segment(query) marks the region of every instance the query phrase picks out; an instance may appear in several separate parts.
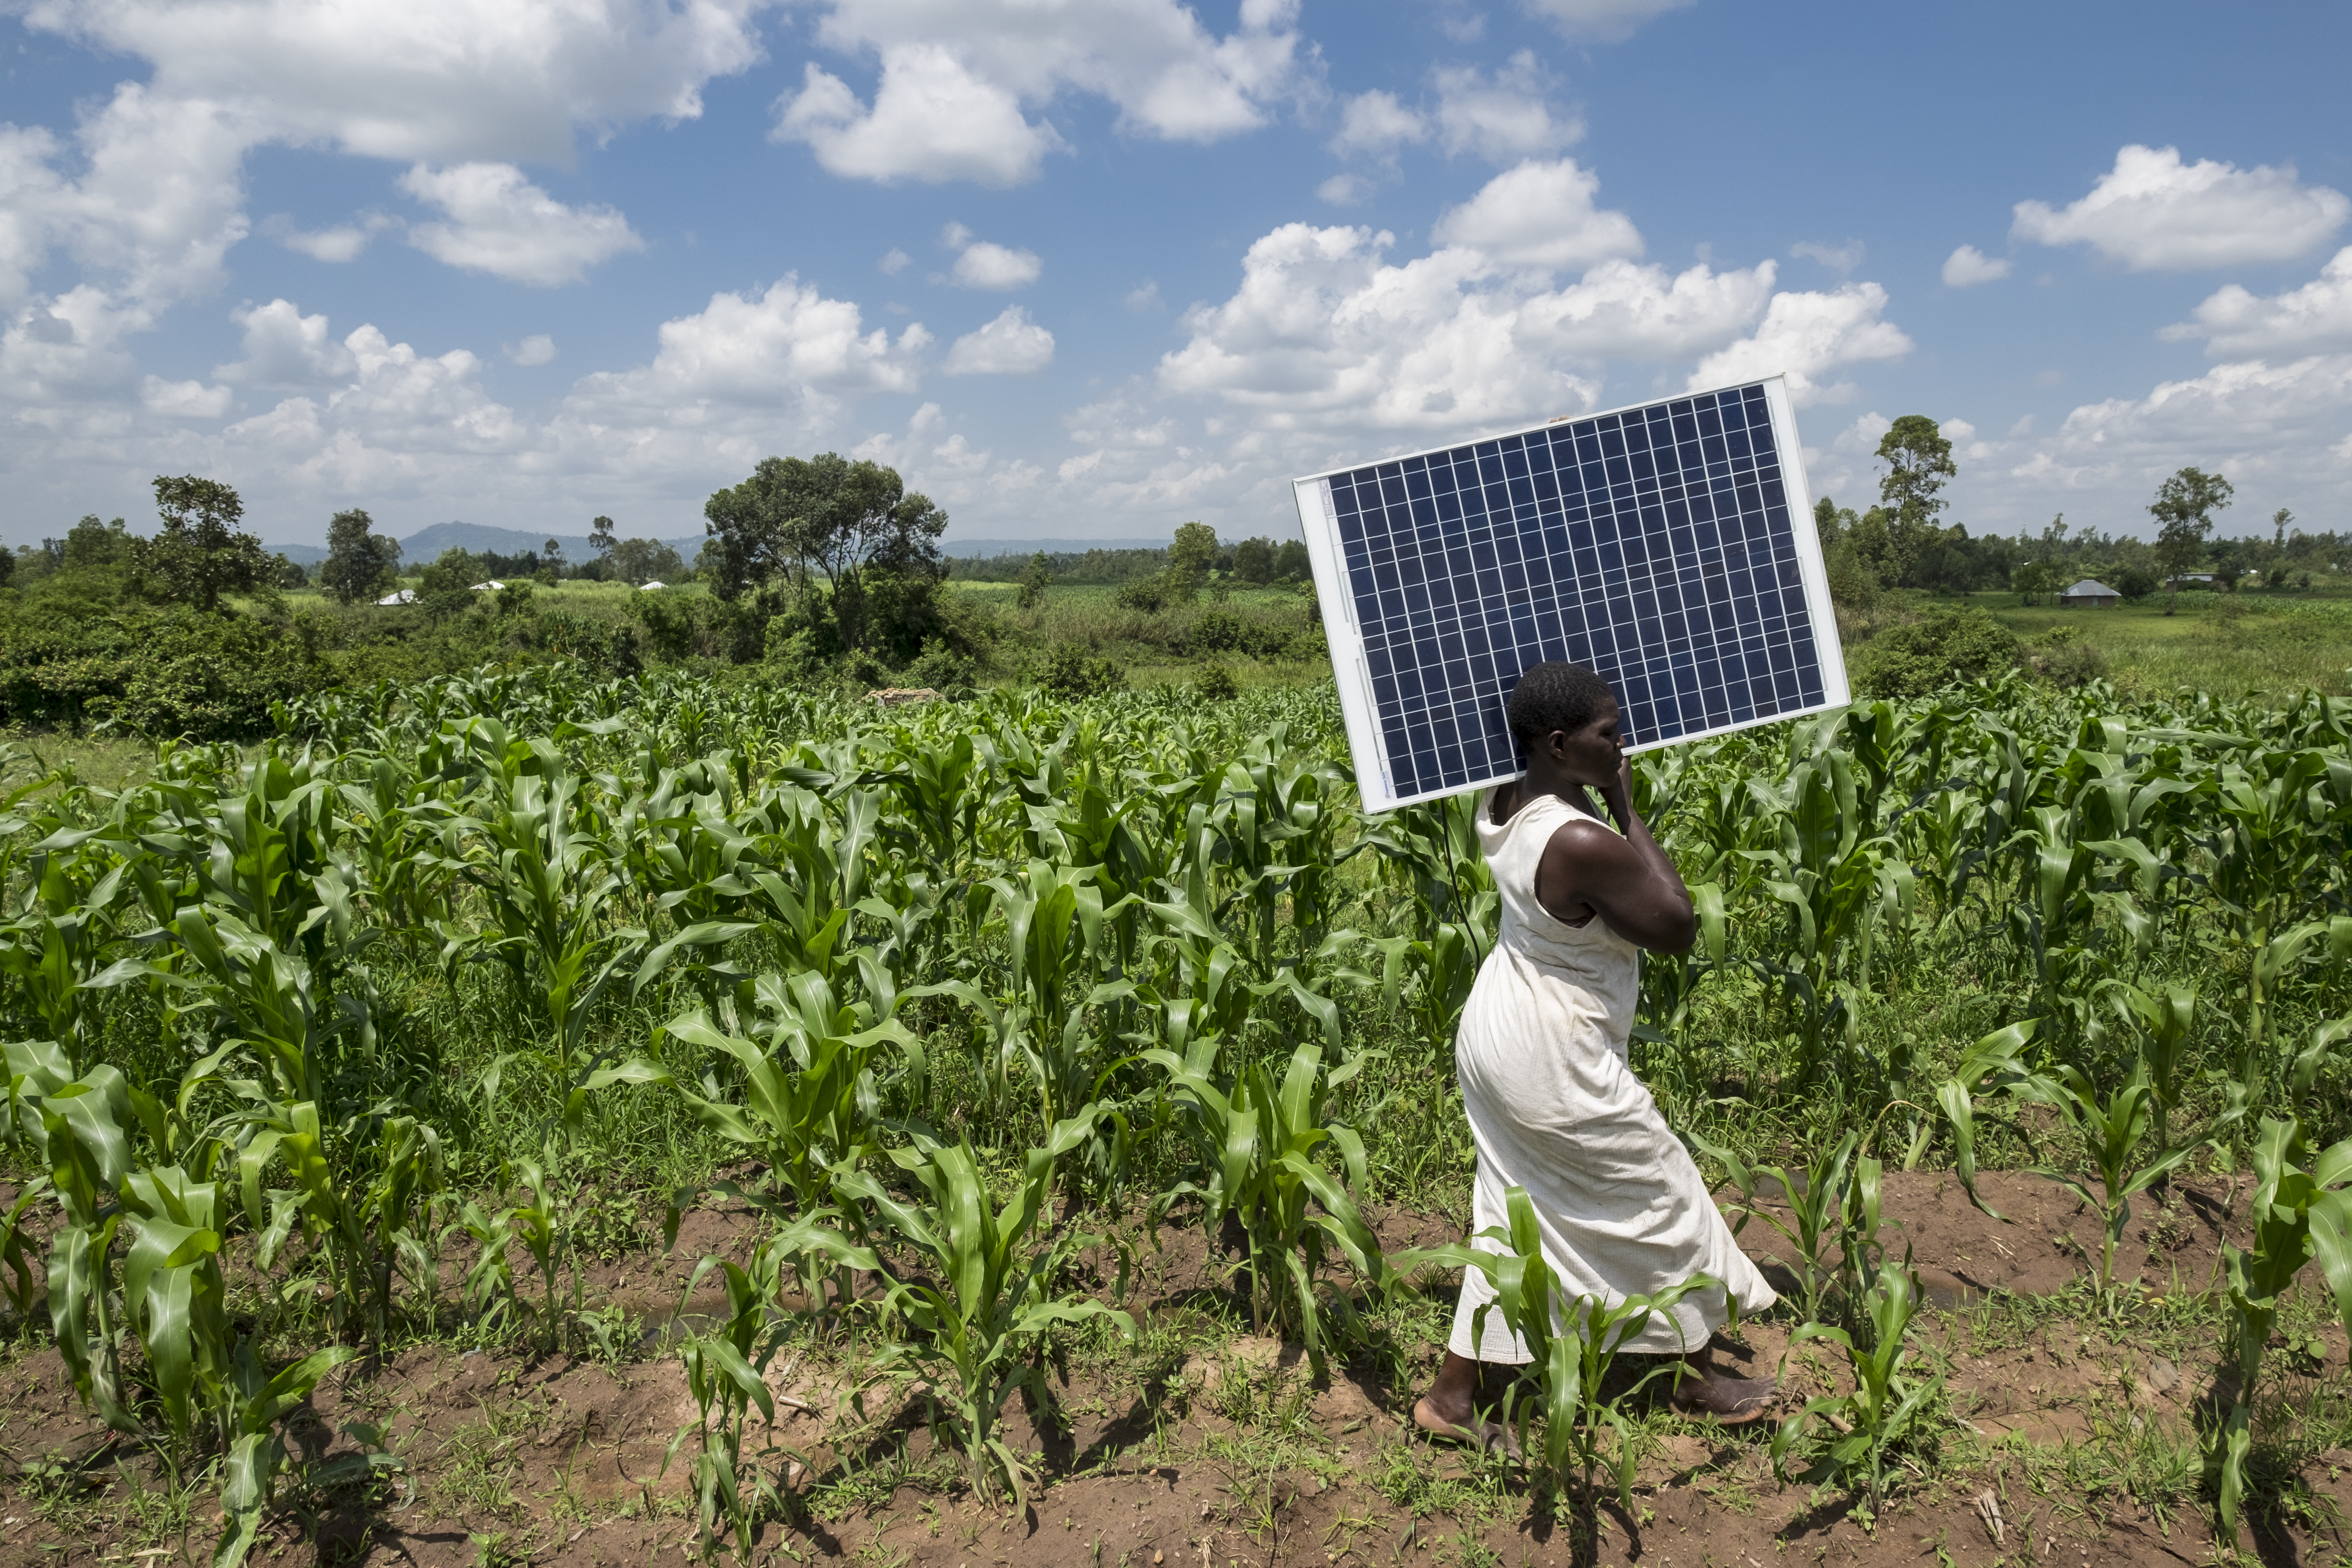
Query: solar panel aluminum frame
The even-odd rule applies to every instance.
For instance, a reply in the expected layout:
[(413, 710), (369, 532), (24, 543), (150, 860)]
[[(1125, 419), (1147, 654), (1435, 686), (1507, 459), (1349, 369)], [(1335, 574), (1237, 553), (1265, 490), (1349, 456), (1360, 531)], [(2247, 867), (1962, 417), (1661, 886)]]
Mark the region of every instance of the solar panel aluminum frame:
[(1485, 434), (1381, 458), (1373, 464), (1357, 463), (1294, 480), (1294, 490), (1332, 658), (1342, 712), (1364, 807), (1377, 812), (1481, 788), (1520, 775), (1517, 770), (1433, 789), (1397, 790), (1381, 741), (1379, 710), (1366, 642), (1360, 626), (1331, 489), (1333, 479), (1368, 467), (1381, 467), (1513, 437), (1549, 431), (1560, 423), (1584, 425), (1602, 418), (1731, 391), (1761, 387), (1780, 467), (1799, 578), (1822, 686), (1822, 700), (1632, 744), (1634, 752), (1844, 707), (1851, 698), (1792, 409), (1783, 376), (1776, 376)]

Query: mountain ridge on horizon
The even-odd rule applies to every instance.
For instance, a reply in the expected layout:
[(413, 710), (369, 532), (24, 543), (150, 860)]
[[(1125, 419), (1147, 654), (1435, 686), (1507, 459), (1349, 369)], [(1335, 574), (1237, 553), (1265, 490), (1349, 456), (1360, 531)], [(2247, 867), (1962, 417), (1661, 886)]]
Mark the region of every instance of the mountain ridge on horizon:
[[(429, 525), (401, 540), (403, 568), (409, 569), (432, 562), (451, 547), (514, 555), (541, 550), (550, 537), (557, 541), (569, 563), (593, 559), (597, 553), (585, 535), (541, 534), (521, 530), (454, 521)], [(1082, 552), (1087, 550), (1165, 549), (1170, 541), (1153, 536), (1109, 539), (978, 539), (944, 541), (940, 546), (943, 555), (966, 558), (1049, 552)], [(270, 544), (265, 547), (307, 567), (323, 561), (329, 552), (322, 544)], [(691, 563), (707, 536), (663, 540)]]

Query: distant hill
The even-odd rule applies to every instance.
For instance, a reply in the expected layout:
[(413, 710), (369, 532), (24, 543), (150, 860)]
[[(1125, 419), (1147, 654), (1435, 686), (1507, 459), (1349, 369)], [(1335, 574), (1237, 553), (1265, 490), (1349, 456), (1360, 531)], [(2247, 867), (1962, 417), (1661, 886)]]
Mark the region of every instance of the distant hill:
[(1170, 537), (1157, 537), (1102, 539), (1032, 539), (1028, 540), (977, 539), (941, 542), (940, 549), (944, 555), (961, 558), (983, 558), (1012, 554), (1027, 555), (1042, 550), (1050, 554), (1090, 550), (1166, 549), (1170, 543)]
[[(541, 550), (551, 536), (558, 540), (566, 560), (574, 563), (594, 558), (597, 553), (586, 536), (555, 535), (457, 521), (430, 525), (401, 541), (403, 566), (412, 568), (429, 563), (446, 550), (456, 548), (512, 555)], [(326, 547), (315, 544), (272, 544), (265, 547), (303, 565), (314, 565), (327, 559)], [(703, 535), (665, 541), (690, 563), (705, 542)], [(621, 537), (636, 537), (623, 530)]]
[[(461, 548), (475, 552), (494, 551), (508, 555), (541, 550), (551, 536), (558, 542), (567, 561), (576, 563), (594, 558), (597, 552), (586, 536), (554, 535), (457, 521), (432, 525), (401, 541), (404, 563), (412, 566), (429, 563), (449, 549)], [(690, 538), (664, 540), (690, 563), (704, 542), (704, 536), (698, 534)], [(619, 537), (637, 537), (623, 528)]]
[[(401, 541), (403, 565), (413, 568), (431, 562), (452, 547), (513, 554), (541, 550), (550, 534), (452, 521), (429, 526)], [(944, 555), (961, 558), (986, 558), (1016, 554), (1080, 552), (1088, 550), (1165, 550), (1171, 541), (1165, 536), (1098, 539), (978, 539), (946, 541), (940, 546)], [(305, 565), (314, 565), (327, 558), (325, 547), (314, 544), (277, 544), (267, 547)], [(554, 535), (569, 562), (577, 563), (596, 555), (586, 536)], [(665, 540), (690, 564), (705, 542), (705, 536)]]

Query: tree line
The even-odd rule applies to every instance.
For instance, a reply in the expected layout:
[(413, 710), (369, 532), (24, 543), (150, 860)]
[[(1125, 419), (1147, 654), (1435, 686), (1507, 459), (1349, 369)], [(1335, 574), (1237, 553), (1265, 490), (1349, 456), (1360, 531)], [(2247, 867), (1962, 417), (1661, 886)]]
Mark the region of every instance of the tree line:
[(1893, 422), (1875, 452), (1884, 468), (1879, 503), (1859, 512), (1823, 496), (1815, 505), (1814, 520), (1824, 551), (1832, 597), (1847, 610), (1867, 616), (1891, 589), (1952, 595), (2002, 589), (2017, 592), (2031, 605), (2086, 577), (2101, 581), (2131, 601), (2168, 589), (2172, 596), (2191, 575), (2210, 575), (2216, 587), (2231, 592), (2252, 574), (2274, 587), (2309, 586), (2315, 576), (2341, 571), (2352, 555), (2352, 533), (2305, 531), (2284, 507), (2272, 515), (2273, 537), (2214, 538), (2218, 514), (2231, 504), (2234, 487), (2221, 474), (2186, 466), (2165, 479), (2147, 509), (2157, 529), (2154, 540), (2068, 526), (2062, 512), (2040, 531), (1971, 536), (1966, 526), (1948, 521), (1945, 486), (1958, 475), (1950, 444), (1931, 417), (1910, 414)]

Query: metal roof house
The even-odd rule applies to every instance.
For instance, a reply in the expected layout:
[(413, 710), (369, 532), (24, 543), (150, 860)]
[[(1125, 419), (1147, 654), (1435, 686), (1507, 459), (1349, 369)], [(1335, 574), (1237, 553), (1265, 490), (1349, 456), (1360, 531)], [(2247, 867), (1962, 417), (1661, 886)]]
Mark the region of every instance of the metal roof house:
[(2112, 607), (2120, 603), (2120, 595), (2116, 590), (2093, 579), (2084, 579), (2063, 591), (2058, 597), (2059, 605), (2074, 607)]

